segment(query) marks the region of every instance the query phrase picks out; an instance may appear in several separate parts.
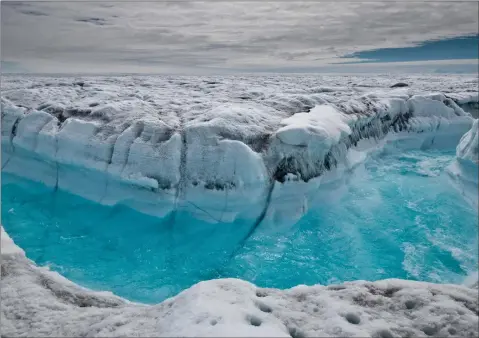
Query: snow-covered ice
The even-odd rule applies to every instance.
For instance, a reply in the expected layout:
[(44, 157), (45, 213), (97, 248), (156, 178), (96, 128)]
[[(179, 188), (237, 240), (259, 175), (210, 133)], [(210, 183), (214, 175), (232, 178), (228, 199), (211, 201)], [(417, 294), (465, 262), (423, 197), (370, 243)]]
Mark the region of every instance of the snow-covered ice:
[[(44, 183), (54, 189), (59, 188), (105, 205), (124, 204), (149, 214), (164, 216), (182, 208), (212, 222), (262, 218), (269, 209), (283, 209), (283, 201), (290, 210), (305, 210), (307, 203), (292, 205), (286, 201), (293, 188), (284, 187), (286, 181), (310, 182), (305, 188), (309, 190), (337, 169), (346, 168), (361, 157), (357, 147), (371, 147), (380, 142), (394, 142), (412, 148), (455, 147), (464, 133), (472, 127), (471, 107), (477, 104), (477, 79), (465, 76), (410, 76), (394, 80), (407, 83), (409, 87), (389, 88), (395, 81), (385, 76), (303, 76), (195, 77), (140, 76), (68, 78), (8, 76), (2, 81), (2, 170)], [(296, 185), (302, 195), (307, 194), (300, 183)]]
[(478, 337), (478, 304), (477, 289), (456, 285), (443, 285), (394, 279), (373, 282), (359, 281), (327, 286), (299, 286), (286, 290), (259, 288), (252, 284), (238, 279), (223, 279), (200, 282), (176, 296), (157, 305), (149, 306), (129, 302), (109, 293), (91, 291), (74, 284), (48, 269), (35, 266), (13, 242), (2, 229), (1, 306), (2, 336), (122, 337), (145, 336), (191, 336), (244, 337), (248, 336), (291, 337), (343, 336), (354, 337)]
[[(256, 224), (265, 218), (298, 218), (307, 211), (309, 199), (319, 185), (336, 178), (365, 159), (368, 153), (389, 143), (401, 148), (457, 147), (457, 160), (448, 170), (466, 197), (475, 195), (477, 205), (478, 107), (477, 76), (408, 76), (392, 79), (387, 76), (275, 76), (253, 77), (173, 77), (163, 76), (81, 77), (23, 77), (9, 76), (2, 78), (2, 171), (41, 182), (48, 187), (65, 190), (102, 204), (111, 205), (121, 203), (148, 214), (164, 216), (182, 208), (210, 222), (225, 222), (245, 218)], [(327, 286), (298, 286), (289, 290), (263, 289), (244, 281), (232, 279), (204, 281), (155, 306), (135, 304), (108, 293), (94, 292), (78, 286), (44, 267), (37, 267), (11, 240), (2, 228), (1, 307), (2, 336), (265, 336), (288, 337), (327, 336), (386, 337), (435, 336), (478, 336), (478, 290), (465, 286), (436, 284), (391, 279), (374, 282), (359, 281)], [(409, 87), (389, 88), (396, 82), (408, 83)]]

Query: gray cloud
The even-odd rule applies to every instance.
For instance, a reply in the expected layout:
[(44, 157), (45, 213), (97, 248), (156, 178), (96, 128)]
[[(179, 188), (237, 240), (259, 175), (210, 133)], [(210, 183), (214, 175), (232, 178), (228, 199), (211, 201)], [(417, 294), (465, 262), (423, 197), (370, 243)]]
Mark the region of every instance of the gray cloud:
[(368, 49), (409, 46), (424, 40), (478, 33), (478, 2), (387, 3), (375, 2), (325, 2), (204, 2), (138, 2), (36, 2), (20, 3), (2, 2), (2, 60), (17, 63), (32, 71), (47, 72), (197, 72), (205, 71), (291, 69), (315, 69), (333, 63), (338, 56)]
[(90, 17), (86, 17), (88, 18), (83, 18), (77, 19), (78, 22), (82, 22), (89, 23), (96, 25), (102, 26), (107, 24), (107, 20), (103, 19), (104, 18)]
[(22, 9), (18, 11), (23, 14), (37, 16), (47, 16), (49, 15), (45, 13), (37, 10)]

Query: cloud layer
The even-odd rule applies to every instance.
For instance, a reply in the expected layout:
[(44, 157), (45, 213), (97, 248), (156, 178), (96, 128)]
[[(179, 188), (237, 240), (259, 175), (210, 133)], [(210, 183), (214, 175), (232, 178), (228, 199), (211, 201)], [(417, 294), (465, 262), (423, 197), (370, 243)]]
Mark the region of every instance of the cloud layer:
[(383, 3), (377, 2), (264, 2), (103, 2), (2, 2), (1, 35), (2, 39), (2, 60), (14, 64), (16, 69), (37, 72), (148, 72), (169, 73), (259, 71), (290, 69), (312, 69), (323, 68), (338, 61), (341, 56), (369, 49), (407, 47), (431, 39), (477, 34), (478, 26), (478, 2)]

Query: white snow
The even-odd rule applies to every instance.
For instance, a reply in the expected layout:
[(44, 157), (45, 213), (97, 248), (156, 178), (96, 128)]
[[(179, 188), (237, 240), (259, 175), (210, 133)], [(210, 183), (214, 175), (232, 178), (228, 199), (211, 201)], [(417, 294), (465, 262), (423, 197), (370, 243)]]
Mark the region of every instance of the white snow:
[(1, 247), (0, 245), (2, 257), (3, 259), (3, 255), (16, 255), (25, 256), (24, 252), (21, 248), (17, 246), (5, 231), (1, 225), (0, 228), (0, 239)]
[(312, 144), (327, 151), (333, 144), (337, 144), (342, 138), (351, 134), (351, 130), (346, 121), (354, 120), (354, 116), (348, 116), (336, 110), (334, 107), (326, 105), (317, 105), (308, 113), (298, 113), (288, 118), (282, 120), (281, 124), (286, 126), (280, 128), (276, 131), (276, 135), (283, 143), (295, 146), (307, 146)]
[(299, 286), (286, 290), (262, 288), (238, 279), (224, 279), (204, 281), (157, 305), (149, 306), (132, 303), (106, 292), (94, 292), (76, 285), (56, 273), (34, 265), (11, 240), (2, 228), (2, 269), (1, 308), (2, 336), (123, 337), (144, 337), (148, 336), (171, 337), (185, 336), (244, 337), (412, 337), (476, 337), (478, 333), (478, 303), (477, 290), (458, 285), (446, 285), (391, 279), (374, 282), (359, 281), (327, 286)]

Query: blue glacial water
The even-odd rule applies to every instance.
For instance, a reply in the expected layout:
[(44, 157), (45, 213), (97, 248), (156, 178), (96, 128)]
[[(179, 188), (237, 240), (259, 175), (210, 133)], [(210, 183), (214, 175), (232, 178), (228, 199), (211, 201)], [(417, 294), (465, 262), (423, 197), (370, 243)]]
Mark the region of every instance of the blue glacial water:
[(46, 265), (79, 284), (98, 290), (108, 290), (134, 301), (155, 303), (173, 295), (201, 280), (223, 277), (237, 277), (253, 282), (260, 286), (285, 288), (300, 284), (328, 284), (357, 279), (372, 280), (387, 278), (416, 279), (443, 283), (460, 282), (468, 275), (478, 269), (478, 215), (450, 184), (444, 169), (454, 158), (453, 152), (430, 151), (386, 152), (369, 159), (342, 182), (323, 187), (310, 205), (310, 211), (300, 221), (277, 228), (264, 221), (243, 245), (238, 246), (250, 229), (250, 224), (208, 224), (184, 214), (159, 219), (143, 215), (121, 206), (109, 207), (101, 206), (64, 192), (53, 192), (39, 184), (2, 174), (2, 221), (8, 233), (26, 252), (28, 257), (41, 265)]

